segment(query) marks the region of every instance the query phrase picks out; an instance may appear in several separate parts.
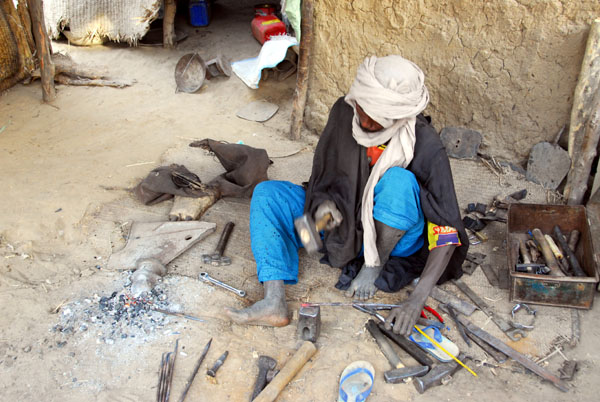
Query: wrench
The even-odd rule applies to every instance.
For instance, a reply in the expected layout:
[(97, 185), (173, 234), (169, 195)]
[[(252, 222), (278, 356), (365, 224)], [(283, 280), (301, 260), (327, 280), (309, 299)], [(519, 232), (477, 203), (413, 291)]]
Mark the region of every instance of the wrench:
[(235, 293), (239, 296), (241, 297), (245, 297), (246, 296), (246, 292), (242, 290), (237, 289), (218, 280), (209, 276), (210, 275), (206, 272), (201, 272), (199, 275), (199, 279), (203, 281), (212, 283), (213, 284)]

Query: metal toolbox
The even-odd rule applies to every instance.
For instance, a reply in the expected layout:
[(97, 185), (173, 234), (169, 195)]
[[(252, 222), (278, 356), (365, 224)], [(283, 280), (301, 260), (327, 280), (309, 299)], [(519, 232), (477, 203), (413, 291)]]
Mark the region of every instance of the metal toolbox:
[[(537, 304), (584, 309), (591, 309), (599, 278), (591, 234), (585, 207), (581, 206), (524, 204), (512, 204), (509, 209), (507, 223), (507, 241), (506, 246), (509, 277), (510, 301)], [(525, 240), (529, 238), (528, 231), (538, 227), (544, 234), (551, 234), (555, 224), (567, 235), (573, 230), (578, 230), (581, 234), (575, 253), (579, 262), (587, 277), (555, 276), (541, 275), (517, 272), (515, 267), (519, 257), (519, 240)]]

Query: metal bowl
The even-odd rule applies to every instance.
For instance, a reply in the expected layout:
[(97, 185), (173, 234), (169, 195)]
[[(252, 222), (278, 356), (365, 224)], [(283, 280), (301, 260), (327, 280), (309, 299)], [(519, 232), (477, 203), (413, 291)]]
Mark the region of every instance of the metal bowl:
[(176, 66), (175, 71), (175, 79), (178, 91), (193, 93), (199, 90), (203, 84), (206, 76), (206, 65), (203, 59), (196, 53), (190, 53), (181, 57)]

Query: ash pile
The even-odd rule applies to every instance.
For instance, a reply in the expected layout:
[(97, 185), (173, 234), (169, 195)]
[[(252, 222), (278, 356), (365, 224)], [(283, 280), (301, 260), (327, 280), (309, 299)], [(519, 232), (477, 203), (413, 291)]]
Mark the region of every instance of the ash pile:
[(177, 333), (177, 328), (170, 328), (169, 324), (177, 323), (172, 317), (156, 310), (179, 311), (182, 305), (172, 302), (173, 296), (169, 290), (172, 280), (160, 282), (148, 292), (143, 292), (137, 297), (133, 296), (131, 289), (131, 271), (127, 271), (119, 282), (124, 283), (120, 290), (104, 294), (95, 294), (91, 297), (77, 300), (61, 306), (59, 323), (53, 326), (51, 330), (57, 337), (56, 344), (58, 348), (65, 346), (72, 337), (79, 336), (83, 338), (96, 337), (96, 343), (113, 344), (117, 342), (129, 339), (135, 342), (142, 343), (158, 335)]

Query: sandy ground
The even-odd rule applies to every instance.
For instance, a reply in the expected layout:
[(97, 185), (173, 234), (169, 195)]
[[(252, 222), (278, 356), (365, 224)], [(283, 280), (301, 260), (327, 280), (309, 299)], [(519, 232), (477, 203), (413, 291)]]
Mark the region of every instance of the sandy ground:
[[(216, 160), (199, 149), (187, 147), (193, 139), (211, 138), (265, 148), (274, 162), (268, 176), (300, 183), (308, 178), (316, 136), (306, 131), (299, 142), (286, 140), (295, 79), (263, 81), (259, 90), (250, 90), (237, 77), (212, 79), (196, 94), (175, 93), (173, 70), (181, 55), (194, 50), (207, 60), (221, 52), (234, 61), (257, 55), (261, 46), (249, 34), (250, 9), (227, 7), (229, 2), (221, 1), (209, 28), (192, 28), (181, 20), (179, 26), (191, 35), (172, 52), (158, 47), (130, 47), (118, 44), (78, 49), (58, 40), (53, 49), (69, 54), (76, 62), (105, 68), (113, 78), (135, 79), (138, 83), (127, 89), (71, 87), (59, 86), (57, 100), (51, 105), (42, 104), (40, 83), (15, 87), (0, 96), (0, 144), (3, 196), (0, 201), (0, 338), (0, 393), (6, 401), (141, 401), (155, 398), (160, 356), (179, 340), (180, 347), (173, 384), (173, 395), (178, 398), (204, 344), (212, 337), (212, 346), (187, 400), (243, 401), (249, 398), (257, 371), (255, 362), (261, 353), (274, 357), (281, 367), (297, 347), (296, 329), (298, 304), (302, 301), (345, 301), (343, 295), (334, 288), (338, 272), (318, 263), (318, 259), (301, 253), (300, 283), (286, 289), (294, 321), (281, 329), (235, 326), (222, 318), (223, 306), (241, 307), (262, 296), (249, 246), (248, 229), (248, 200), (221, 199), (201, 219), (217, 223), (217, 231), (172, 262), (163, 284), (172, 306), (204, 319), (203, 323), (172, 317), (160, 328), (131, 328), (127, 338), (107, 339), (104, 325), (84, 321), (77, 312), (127, 285), (127, 273), (106, 270), (106, 263), (112, 252), (122, 248), (132, 221), (165, 221), (172, 202), (144, 207), (128, 191), (154, 167), (174, 162), (184, 164), (206, 181), (223, 171)], [(378, 373), (370, 401), (503, 399), (514, 401), (598, 400), (597, 372), (600, 355), (595, 343), (600, 335), (598, 309), (582, 312), (582, 340), (576, 348), (564, 348), (565, 357), (579, 361), (581, 368), (565, 394), (533, 375), (513, 372), (514, 362), (492, 370), (480, 362), (494, 362), (476, 347), (467, 348), (453, 327), (447, 335), (476, 360), (468, 363), (480, 376), (476, 379), (462, 369), (449, 384), (419, 395), (411, 384), (385, 385), (382, 373), (390, 367), (363, 326), (368, 317), (351, 309), (322, 308), (322, 332), (317, 344), (319, 351), (281, 394), (280, 401), (335, 401), (340, 373), (352, 360), (370, 360)], [(491, 201), (492, 197), (528, 187), (530, 202), (546, 203), (547, 193), (510, 170), (497, 175), (478, 162), (451, 161), (460, 204)], [(566, 308), (539, 307), (536, 327), (526, 339), (508, 344), (535, 359), (549, 354), (554, 339), (571, 337), (571, 312)], [(214, 249), (220, 231), (227, 220), (237, 223), (227, 253), (234, 259), (231, 267), (219, 268), (201, 265), (200, 256)], [(507, 291), (491, 287), (480, 269), (464, 279), (506, 317), (511, 307)], [(264, 124), (236, 118), (235, 112), (250, 101), (264, 99), (280, 106), (278, 113)], [(504, 225), (495, 223), (487, 229), (491, 241), (472, 249), (486, 254), (495, 268), (505, 262)], [(195, 277), (202, 270), (248, 292), (247, 301), (199, 282)], [(206, 380), (203, 371), (227, 349), (230, 353), (214, 384)], [(478, 311), (470, 319), (507, 342), (507, 338)], [(547, 368), (556, 373), (563, 359), (558, 353), (546, 360)], [(404, 291), (396, 295), (377, 295), (377, 301), (392, 302), (407, 296)], [(77, 324), (67, 331), (62, 325), (71, 318)], [(445, 289), (458, 293), (451, 284)]]

